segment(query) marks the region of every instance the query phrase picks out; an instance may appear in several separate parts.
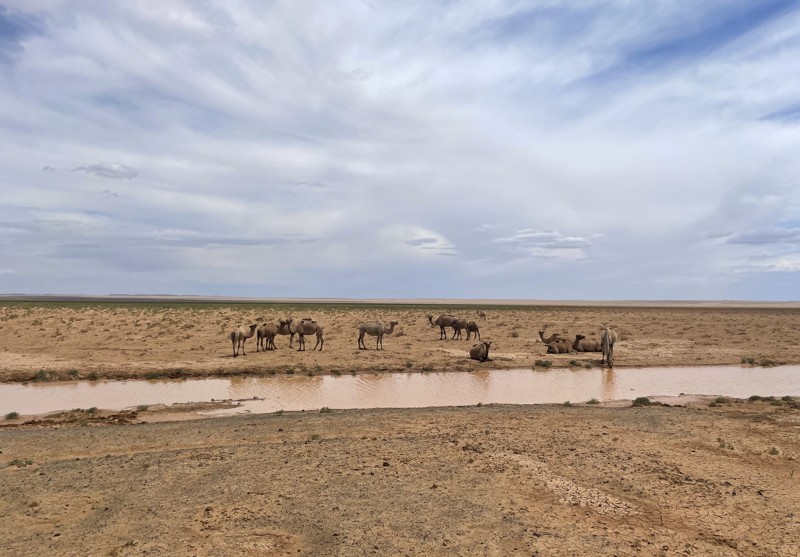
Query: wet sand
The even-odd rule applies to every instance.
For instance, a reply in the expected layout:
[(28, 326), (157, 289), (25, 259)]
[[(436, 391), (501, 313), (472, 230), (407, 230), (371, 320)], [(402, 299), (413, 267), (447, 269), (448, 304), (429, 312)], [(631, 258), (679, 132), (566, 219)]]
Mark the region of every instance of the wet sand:
[[(630, 407), (630, 400), (601, 405), (479, 406), (455, 408), (280, 413), (194, 420), (208, 405), (109, 413), (76, 411), (55, 419), (2, 422), (0, 429), (0, 555), (208, 556), (337, 555), (647, 555), (794, 556), (800, 554), (800, 410), (796, 401), (716, 401), (712, 396), (664, 400), (673, 406)], [(548, 331), (584, 332), (607, 322), (620, 332), (617, 366), (738, 364), (743, 356), (800, 363), (800, 349), (785, 341), (797, 333), (800, 313), (794, 308), (487, 307), (482, 332), (498, 344), (494, 361), (483, 365), (466, 359), (467, 340), (440, 341), (425, 319), (427, 308), (283, 307), (264, 306), (32, 305), (0, 305), (1, 372), (3, 380), (115, 378), (178, 373), (184, 376), (340, 371), (463, 370), (529, 365), (544, 352), (535, 332), (545, 323)], [(234, 323), (309, 313), (326, 326), (325, 352), (289, 352), (286, 337), (278, 338), (279, 351), (232, 359), (225, 335)], [(357, 351), (355, 327), (361, 320), (378, 317), (402, 321), (397, 333), (385, 339), (386, 351)], [(576, 357), (596, 364), (600, 355), (562, 355), (547, 357), (563, 367)], [(453, 308), (464, 315), (476, 309)]]

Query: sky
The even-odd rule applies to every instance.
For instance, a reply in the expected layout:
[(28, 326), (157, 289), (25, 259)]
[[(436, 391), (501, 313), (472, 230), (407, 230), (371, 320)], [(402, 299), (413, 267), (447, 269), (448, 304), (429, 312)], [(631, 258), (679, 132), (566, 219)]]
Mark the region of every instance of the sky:
[(800, 0), (679, 0), (370, 1), (0, 0), (0, 294), (153, 294), (270, 297), (568, 299), (591, 300), (800, 300)]

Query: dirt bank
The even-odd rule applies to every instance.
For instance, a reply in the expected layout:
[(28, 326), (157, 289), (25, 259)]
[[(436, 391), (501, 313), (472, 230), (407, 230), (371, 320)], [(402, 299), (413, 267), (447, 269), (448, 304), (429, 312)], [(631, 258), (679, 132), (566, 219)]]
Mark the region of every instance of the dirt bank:
[(294, 413), (132, 425), (142, 420), (135, 413), (105, 421), (0, 428), (0, 553), (7, 555), (199, 556), (360, 555), (623, 555), (794, 556), (800, 554), (800, 411), (787, 402), (732, 402), (710, 409), (707, 401), (697, 400), (694, 407), (615, 408), (594, 406), (487, 407)]

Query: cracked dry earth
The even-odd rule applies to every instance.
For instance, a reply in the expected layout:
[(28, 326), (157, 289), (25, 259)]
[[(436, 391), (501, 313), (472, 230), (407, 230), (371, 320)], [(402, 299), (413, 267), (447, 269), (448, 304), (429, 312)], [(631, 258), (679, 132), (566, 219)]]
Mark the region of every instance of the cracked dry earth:
[(345, 411), (242, 416), (194, 421), (120, 425), (39, 427), (23, 426), (0, 429), (0, 555), (107, 555), (111, 556), (444, 555), (656, 555), (797, 556), (800, 552), (800, 410), (792, 403), (734, 402), (716, 408), (700, 407), (493, 406), (429, 409)]

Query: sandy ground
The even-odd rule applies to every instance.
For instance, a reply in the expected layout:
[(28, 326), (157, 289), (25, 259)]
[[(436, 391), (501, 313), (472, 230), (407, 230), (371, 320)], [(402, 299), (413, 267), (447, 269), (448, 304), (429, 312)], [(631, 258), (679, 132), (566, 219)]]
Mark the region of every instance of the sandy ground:
[(800, 552), (800, 404), (789, 402), (729, 402), (713, 408), (701, 400), (688, 407), (506, 406), (271, 414), (188, 421), (139, 424), (135, 411), (83, 425), (36, 423), (0, 430), (0, 555), (229, 556), (489, 555), (494, 556), (609, 555), (797, 556)]
[[(208, 405), (171, 407), (113, 413), (74, 411), (57, 417), (0, 420), (0, 555), (197, 556), (263, 556), (462, 555), (466, 556), (641, 555), (797, 556), (800, 550), (800, 403), (793, 400), (715, 402), (713, 396), (665, 399), (666, 406), (633, 407), (626, 401), (598, 405), (484, 406), (454, 408), (281, 413), (196, 419)], [(204, 376), (217, 374), (350, 371), (469, 370), (482, 365), (496, 368), (529, 366), (544, 353), (537, 330), (587, 334), (606, 322), (620, 332), (617, 366), (733, 364), (745, 357), (800, 363), (800, 348), (790, 341), (800, 326), (800, 310), (786, 307), (489, 307), (480, 330), (496, 344), (495, 361), (481, 364), (466, 359), (467, 340), (439, 340), (420, 307), (252, 306), (254, 305), (0, 304), (0, 380), (87, 380), (93, 377)], [(325, 326), (325, 351), (296, 353), (281, 336), (276, 352), (257, 353), (251, 339), (247, 356), (232, 359), (226, 333), (236, 324), (285, 317), (310, 315)], [(355, 328), (360, 321), (377, 318), (401, 321), (382, 352), (357, 350)], [(597, 364), (600, 354), (546, 356), (560, 366), (575, 358)], [(475, 308), (453, 308), (453, 313), (474, 316)]]
[[(671, 366), (737, 364), (745, 357), (766, 358), (785, 363), (800, 363), (800, 344), (793, 340), (800, 327), (800, 308), (734, 304), (730, 307), (660, 305), (651, 307), (619, 306), (467, 306), (453, 307), (396, 305), (318, 304), (299, 305), (251, 304), (74, 303), (4, 303), (0, 303), (0, 381), (173, 376), (177, 377), (242, 374), (359, 372), (364, 371), (466, 371), (488, 366), (495, 368), (530, 367), (536, 359), (548, 358), (556, 366), (567, 366), (572, 359), (600, 365), (600, 353), (546, 355), (537, 331), (559, 332), (572, 337), (578, 332), (591, 338), (606, 323), (620, 334), (616, 351), (616, 366)], [(311, 317), (324, 326), (324, 351), (312, 351), (315, 341), (311, 337), (304, 353), (289, 349), (289, 337), (278, 336), (275, 351), (256, 353), (256, 338), (246, 341), (246, 355), (233, 359), (229, 334), (239, 324), (274, 322), (283, 317)], [(493, 341), (492, 362), (483, 364), (467, 359), (472, 340), (439, 340), (439, 330), (430, 326), (425, 314), (449, 313), (477, 321), (483, 338)], [(357, 327), (362, 321), (379, 320), (400, 322), (394, 333), (384, 338), (384, 351), (374, 351), (375, 339), (367, 336), (367, 351), (357, 349)], [(487, 311), (485, 322), (476, 317), (478, 308)]]

